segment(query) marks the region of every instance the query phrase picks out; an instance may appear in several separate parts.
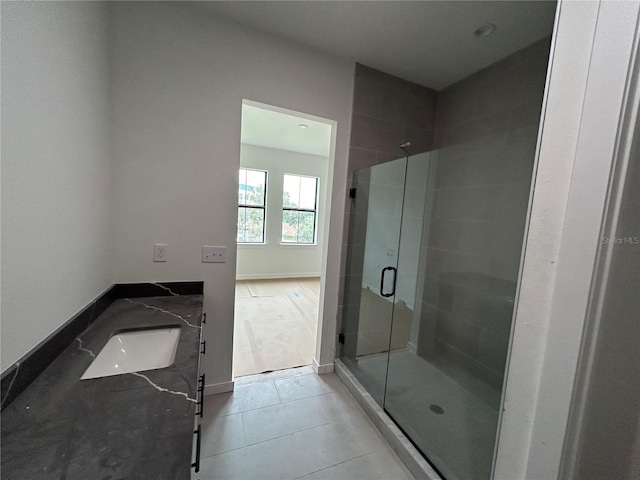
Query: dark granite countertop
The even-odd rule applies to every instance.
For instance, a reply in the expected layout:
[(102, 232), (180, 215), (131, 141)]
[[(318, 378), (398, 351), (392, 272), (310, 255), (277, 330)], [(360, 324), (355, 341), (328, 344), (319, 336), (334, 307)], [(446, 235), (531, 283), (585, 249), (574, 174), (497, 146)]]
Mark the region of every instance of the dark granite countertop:
[[(189, 479), (192, 453), (202, 302), (202, 295), (175, 296), (120, 299), (111, 304), (94, 323), (61, 354), (37, 379), (3, 410), (1, 417), (1, 475), (3, 480), (21, 479)], [(80, 381), (81, 376), (114, 332), (124, 329), (168, 325), (180, 325), (181, 333), (174, 363), (168, 368)]]

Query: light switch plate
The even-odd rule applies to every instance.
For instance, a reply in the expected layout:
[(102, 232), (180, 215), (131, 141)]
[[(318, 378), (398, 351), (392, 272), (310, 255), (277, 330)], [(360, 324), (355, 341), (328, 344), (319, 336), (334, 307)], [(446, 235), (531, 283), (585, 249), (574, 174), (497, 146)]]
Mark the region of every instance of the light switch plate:
[(202, 263), (226, 263), (226, 246), (202, 246)]

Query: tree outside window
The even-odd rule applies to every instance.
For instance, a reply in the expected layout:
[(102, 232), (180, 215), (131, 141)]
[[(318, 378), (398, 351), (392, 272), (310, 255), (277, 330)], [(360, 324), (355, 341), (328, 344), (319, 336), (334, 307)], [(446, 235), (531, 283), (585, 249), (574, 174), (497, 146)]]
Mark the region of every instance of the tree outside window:
[(317, 208), (319, 178), (295, 175), (285, 174), (283, 185), (283, 212), (281, 243), (314, 244), (316, 240)]
[(238, 218), (237, 243), (265, 243), (265, 222), (266, 200), (267, 171), (247, 169), (241, 168), (239, 172), (238, 203)]

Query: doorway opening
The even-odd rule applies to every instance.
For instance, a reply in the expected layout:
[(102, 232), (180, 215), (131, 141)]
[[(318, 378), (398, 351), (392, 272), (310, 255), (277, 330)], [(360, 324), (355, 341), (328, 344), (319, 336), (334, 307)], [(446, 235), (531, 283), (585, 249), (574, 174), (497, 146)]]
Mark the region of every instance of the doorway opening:
[(233, 369), (236, 377), (312, 364), (315, 352), (322, 271), (322, 253), (330, 190), (329, 173), (332, 153), (333, 122), (309, 115), (244, 99), (242, 107), (242, 116), (238, 203), (237, 250)]

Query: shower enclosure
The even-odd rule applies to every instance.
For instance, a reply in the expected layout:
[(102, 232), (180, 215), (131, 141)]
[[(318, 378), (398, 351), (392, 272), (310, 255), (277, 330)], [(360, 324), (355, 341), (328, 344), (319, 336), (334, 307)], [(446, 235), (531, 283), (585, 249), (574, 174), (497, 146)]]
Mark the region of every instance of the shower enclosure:
[(438, 93), (434, 149), (409, 156), (398, 147), (398, 159), (353, 172), (348, 246), (339, 358), (427, 459), (445, 479), (487, 479), (491, 477), (515, 297), (520, 264), (550, 43), (548, 37)]

